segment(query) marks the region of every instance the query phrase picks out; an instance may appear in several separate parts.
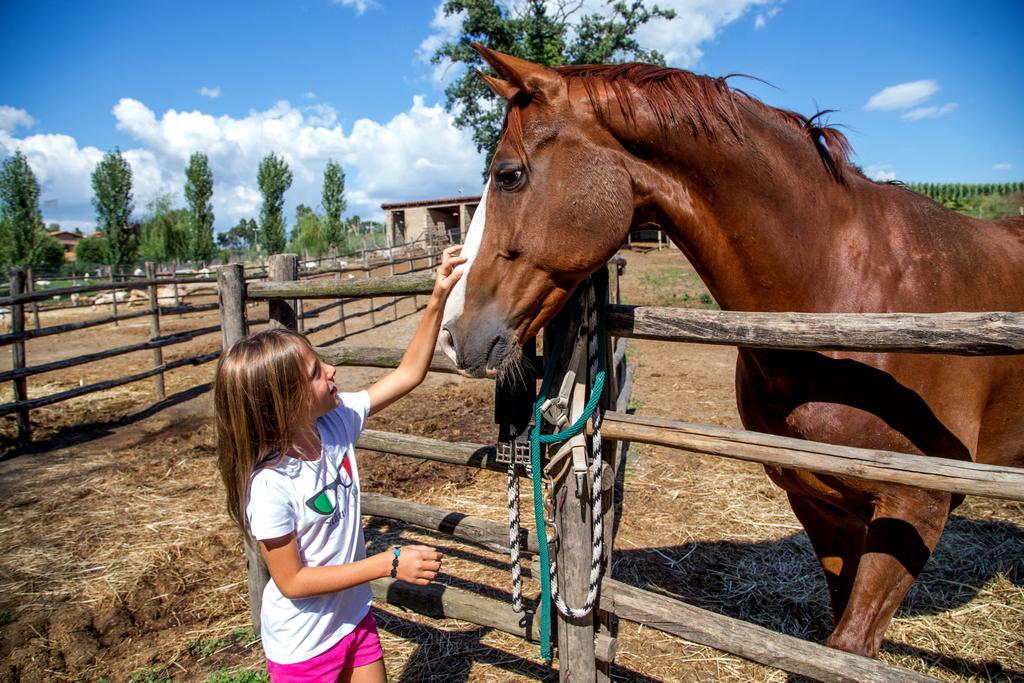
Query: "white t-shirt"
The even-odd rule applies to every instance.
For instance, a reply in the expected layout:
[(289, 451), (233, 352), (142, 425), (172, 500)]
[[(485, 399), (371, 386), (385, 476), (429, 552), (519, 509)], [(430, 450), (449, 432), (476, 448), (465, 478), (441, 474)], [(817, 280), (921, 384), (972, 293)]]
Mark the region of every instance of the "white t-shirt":
[[(370, 408), (369, 395), (363, 392), (341, 394), (339, 407), (316, 421), (322, 444), (322, 455), (318, 461), (305, 461), (287, 456), (256, 471), (251, 479), (246, 512), (252, 534), (256, 540), (274, 539), (295, 532), (303, 566), (323, 566), (350, 563), (365, 558), (365, 544), (362, 530), (358, 472), (354, 456), (354, 445), (362, 430)], [(336, 593), (292, 600), (284, 597), (272, 578), (264, 589), (261, 618), (261, 635), (267, 658), (276, 663), (287, 664), (305, 661), (325, 651), (351, 632), (367, 613), (372, 597), (370, 585), (364, 584)]]

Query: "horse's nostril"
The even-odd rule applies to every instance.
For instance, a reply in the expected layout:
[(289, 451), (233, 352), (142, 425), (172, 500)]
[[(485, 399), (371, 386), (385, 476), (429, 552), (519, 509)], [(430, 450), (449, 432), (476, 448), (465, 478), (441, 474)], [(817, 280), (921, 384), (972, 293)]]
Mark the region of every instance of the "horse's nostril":
[(447, 357), (458, 367), (458, 360), (454, 342), (454, 338), (448, 326), (452, 323), (450, 323), (440, 330), (439, 338), (439, 342), (442, 350)]

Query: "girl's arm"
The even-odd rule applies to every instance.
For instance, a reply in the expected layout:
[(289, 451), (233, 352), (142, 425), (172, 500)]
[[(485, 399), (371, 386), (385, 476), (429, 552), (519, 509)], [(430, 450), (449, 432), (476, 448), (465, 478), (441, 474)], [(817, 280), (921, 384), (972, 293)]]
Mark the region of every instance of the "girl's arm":
[[(317, 567), (304, 567), (301, 562), (297, 543), (294, 533), (281, 538), (259, 541), (259, 545), (270, 574), (282, 595), (292, 600), (337, 592), (389, 575), (392, 567), (393, 549), (348, 564)], [(441, 553), (429, 546), (401, 546), (397, 576), (400, 580), (420, 585), (426, 585), (436, 576), (441, 564)]]
[(459, 256), (461, 244), (444, 249), (442, 263), (438, 268), (434, 288), (422, 318), (410, 344), (397, 368), (369, 387), (370, 407), (369, 413), (373, 414), (386, 407), (408, 393), (423, 381), (432, 360), (446, 301), (452, 289), (463, 273), (455, 268), (467, 260)]

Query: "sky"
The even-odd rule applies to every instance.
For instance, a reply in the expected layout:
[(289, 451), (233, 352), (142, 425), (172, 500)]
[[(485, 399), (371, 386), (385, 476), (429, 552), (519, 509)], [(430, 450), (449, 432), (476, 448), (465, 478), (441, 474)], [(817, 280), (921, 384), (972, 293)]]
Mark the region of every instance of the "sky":
[[(343, 164), (349, 215), (382, 220), (381, 203), (480, 193), (483, 158), (466, 130), (457, 129), (445, 107), (444, 87), (462, 72), (455, 66), (429, 64), (434, 47), (458, 34), (461, 17), (446, 17), (436, 0), (344, 0), (123, 2), (67, 2), (4, 0), (0, 5), (0, 42), (9, 56), (0, 73), (0, 157), (22, 149), (40, 182), (44, 221), (89, 231), (95, 226), (90, 175), (104, 153), (118, 147), (132, 166), (136, 214), (163, 192), (183, 204), (184, 168), (194, 150), (207, 153), (214, 174), (215, 229), (225, 231), (242, 218), (257, 217), (261, 199), (255, 177), (260, 160), (272, 151), (285, 158), (295, 177), (285, 203), (290, 225), (299, 202), (319, 208), (323, 168), (329, 158)], [(872, 179), (912, 182), (1006, 182), (1024, 180), (1024, 0), (969, 3), (960, 1), (658, 0), (658, 6), (675, 8), (678, 17), (644, 25), (637, 37), (643, 46), (659, 49), (673, 66), (715, 76), (739, 72), (765, 80), (734, 80), (734, 85), (770, 104), (807, 114), (833, 108), (829, 123), (842, 125), (854, 148), (854, 159)], [(586, 10), (601, 11), (602, 0), (583, 0)]]

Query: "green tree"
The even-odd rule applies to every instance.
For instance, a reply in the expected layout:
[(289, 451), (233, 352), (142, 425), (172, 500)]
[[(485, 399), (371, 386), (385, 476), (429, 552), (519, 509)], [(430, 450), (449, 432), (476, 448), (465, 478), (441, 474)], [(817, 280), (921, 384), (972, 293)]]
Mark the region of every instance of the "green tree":
[(219, 245), (225, 249), (237, 251), (252, 249), (256, 243), (258, 235), (258, 227), (255, 219), (240, 219), (239, 223), (224, 233), (218, 234), (217, 239)]
[(341, 216), (348, 206), (344, 197), (345, 175), (341, 166), (332, 160), (329, 160), (325, 167), (322, 194), (322, 205), (324, 212), (324, 234), (328, 245), (339, 246), (343, 238), (343, 232)]
[(654, 6), (647, 10), (644, 0), (607, 1), (607, 12), (580, 15), (584, 2), (559, 2), (553, 13), (545, 0), (530, 0), (511, 9), (509, 4), (500, 0), (447, 0), (443, 7), (446, 16), (464, 12), (461, 34), (454, 40), (443, 43), (430, 58), (433, 64), (449, 62), (466, 65), (465, 73), (446, 88), (446, 109), (455, 114), (456, 126), (473, 129), (473, 138), (478, 150), (486, 153), (485, 172), (499, 138), (506, 103), (491, 92), (474, 71), (486, 65), (470, 45), (470, 41), (477, 41), (492, 49), (548, 66), (636, 61), (665, 64), (664, 56), (656, 51), (642, 48), (634, 38), (636, 30), (655, 18), (674, 19), (675, 12)]
[(78, 241), (75, 248), (76, 262), (77, 263), (87, 268), (110, 263), (111, 259), (109, 245), (107, 239), (102, 236), (95, 235), (93, 236), (85, 237)]
[(40, 228), (37, 233), (33, 251), (30, 261), (31, 265), (35, 268), (49, 270), (58, 270), (64, 263), (64, 247), (44, 229)]
[(266, 253), (273, 254), (282, 252), (286, 245), (286, 229), (283, 212), (284, 195), (291, 185), (293, 176), (286, 162), (272, 153), (261, 161), (258, 171), (258, 184), (263, 197), (260, 215), (259, 242)]
[(109, 257), (111, 265), (122, 265), (131, 262), (136, 256), (138, 239), (136, 233), (129, 225), (129, 219), (134, 207), (131, 189), (132, 173), (130, 166), (118, 149), (107, 153), (97, 166), (92, 175), (92, 185), (94, 193), (93, 204), (96, 211), (98, 228), (108, 242)]
[(205, 262), (210, 260), (216, 253), (213, 234), (214, 214), (210, 201), (213, 191), (213, 177), (205, 154), (197, 152), (191, 155), (186, 171), (185, 195), (189, 206), (189, 257), (195, 261)]
[(147, 213), (141, 224), (141, 240), (138, 253), (142, 258), (159, 262), (166, 262), (189, 258), (192, 252), (190, 228), (191, 212), (185, 209), (173, 207), (173, 197), (168, 194), (160, 194), (147, 205)]
[(0, 245), (3, 261), (8, 264), (25, 267), (30, 266), (41, 233), (45, 235), (42, 218), (38, 203), (39, 193), (39, 185), (25, 155), (19, 150), (12, 156), (6, 158), (0, 168)]
[(300, 204), (296, 210), (296, 226), (292, 237), (293, 247), (300, 252), (316, 256), (321, 256), (329, 250), (330, 244), (327, 239), (326, 222), (307, 206)]

